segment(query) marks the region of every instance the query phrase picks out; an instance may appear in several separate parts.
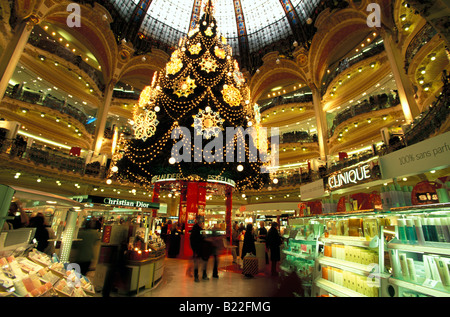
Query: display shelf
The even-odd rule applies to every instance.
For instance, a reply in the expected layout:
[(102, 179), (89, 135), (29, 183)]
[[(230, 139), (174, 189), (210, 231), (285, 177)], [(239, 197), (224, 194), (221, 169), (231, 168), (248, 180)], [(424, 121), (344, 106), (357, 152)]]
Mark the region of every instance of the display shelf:
[(358, 274), (365, 275), (371, 274), (373, 270), (373, 266), (371, 265), (362, 264), (348, 261), (329, 257), (325, 256), (320, 256), (316, 259), (321, 265), (325, 265), (330, 266), (354, 273)]
[(406, 244), (402, 243), (396, 239), (387, 244), (388, 249), (395, 249), (406, 252), (424, 253), (435, 254), (450, 256), (450, 243), (440, 242), (433, 242), (425, 241), (425, 245), (411, 244)]
[(389, 284), (394, 285), (411, 290), (417, 292), (427, 295), (435, 297), (450, 297), (450, 288), (445, 289), (441, 283), (437, 283), (435, 287), (430, 287), (424, 286), (425, 279), (421, 279), (422, 283), (415, 283), (391, 277), (388, 280)]
[(367, 296), (362, 294), (344, 287), (320, 277), (314, 281), (314, 284), (323, 290), (324, 290), (338, 297), (369, 297)]
[(294, 252), (286, 250), (282, 250), (282, 252), (288, 255), (295, 256), (293, 257), (301, 258), (307, 260), (314, 260), (314, 255), (312, 254), (306, 254), (302, 252)]
[(369, 241), (362, 237), (340, 236), (334, 235), (330, 235), (327, 237), (321, 237), (320, 236), (319, 241), (323, 243), (338, 243), (346, 245), (361, 247), (372, 247), (378, 247), (378, 243), (376, 246), (374, 246), (373, 242), (371, 246), (371, 241)]
[(434, 203), (436, 204), (415, 205), (411, 206), (395, 207), (391, 208), (390, 211), (392, 213), (400, 213), (404, 212), (408, 213), (415, 212), (422, 212), (439, 211), (443, 211), (444, 209), (450, 211), (450, 203)]

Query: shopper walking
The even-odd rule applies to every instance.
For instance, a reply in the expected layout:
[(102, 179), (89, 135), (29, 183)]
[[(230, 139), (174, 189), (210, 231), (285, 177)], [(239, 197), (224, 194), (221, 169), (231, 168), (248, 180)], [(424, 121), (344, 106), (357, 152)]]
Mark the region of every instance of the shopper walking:
[(203, 221), (202, 217), (198, 216), (194, 225), (190, 232), (190, 242), (191, 248), (193, 252), (194, 272), (194, 281), (199, 283), (199, 265), (201, 264), (203, 272), (203, 279), (207, 281), (206, 267), (207, 261), (204, 260), (203, 247), (204, 249), (204, 237), (202, 232), (203, 228)]
[(248, 223), (246, 229), (244, 236), (243, 246), (241, 255), (241, 259), (245, 259), (243, 258), (249, 253), (256, 255), (255, 239), (253, 231), (253, 227), (251, 223)]
[(271, 227), (268, 232), (267, 237), (266, 244), (270, 251), (271, 271), (272, 276), (277, 276), (277, 264), (280, 260), (281, 256), (280, 255), (280, 246), (282, 242), (282, 239), (277, 229), (278, 225), (276, 222), (272, 222)]
[[(266, 230), (264, 221), (260, 221), (260, 226), (258, 230), (258, 239), (260, 242), (265, 244), (266, 243), (267, 233), (267, 228)], [(266, 264), (270, 263), (269, 262), (267, 249), (267, 245), (265, 245), (265, 256)]]
[(99, 233), (96, 228), (96, 222), (87, 220), (80, 229), (77, 237), (80, 241), (73, 241), (73, 249), (75, 252), (74, 262), (80, 265), (81, 273), (82, 275), (86, 275), (88, 273), (91, 263), (94, 258), (94, 251), (96, 244), (100, 239)]
[(181, 227), (179, 223), (175, 223), (172, 228), (172, 230), (170, 236), (170, 240), (168, 252), (168, 257), (171, 258), (175, 258), (178, 256), (180, 249), (181, 236), (182, 232), (181, 231)]

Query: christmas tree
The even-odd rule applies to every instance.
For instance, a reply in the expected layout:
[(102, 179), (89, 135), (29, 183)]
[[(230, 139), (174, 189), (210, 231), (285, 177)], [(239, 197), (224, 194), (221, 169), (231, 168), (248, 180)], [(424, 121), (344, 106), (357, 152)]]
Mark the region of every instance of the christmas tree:
[(180, 39), (179, 47), (173, 52), (164, 70), (156, 73), (150, 85), (143, 90), (134, 114), (134, 138), (127, 140), (121, 140), (111, 165), (111, 177), (121, 181), (139, 184), (146, 187), (151, 187), (153, 178), (159, 175), (176, 174), (178, 179), (189, 181), (206, 181), (212, 178), (223, 177), (234, 181), (236, 190), (260, 189), (270, 177), (263, 169), (268, 165), (267, 134), (260, 124), (259, 106), (251, 101), (250, 91), (236, 61), (232, 56), (232, 51), (225, 38), (220, 35), (214, 16), (212, 3), (208, 1), (198, 25), (190, 31), (187, 37)]

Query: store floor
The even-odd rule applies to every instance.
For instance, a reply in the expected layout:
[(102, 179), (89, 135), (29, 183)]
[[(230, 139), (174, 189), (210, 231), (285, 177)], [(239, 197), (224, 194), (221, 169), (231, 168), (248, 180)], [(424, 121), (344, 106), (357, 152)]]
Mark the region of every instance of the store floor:
[[(192, 260), (173, 258), (165, 258), (165, 268), (163, 276), (158, 285), (151, 289), (142, 290), (137, 294), (129, 295), (139, 297), (271, 297), (280, 295), (280, 277), (273, 277), (270, 273), (270, 265), (266, 265), (265, 270), (250, 278), (244, 276), (238, 264), (232, 264), (232, 255), (223, 255), (219, 257), (219, 278), (213, 278), (212, 273), (213, 259), (211, 258), (208, 263), (208, 274), (209, 280), (202, 280), (200, 277), (200, 282), (195, 282), (193, 276), (193, 265)], [(124, 296), (112, 292), (111, 297), (122, 297)]]

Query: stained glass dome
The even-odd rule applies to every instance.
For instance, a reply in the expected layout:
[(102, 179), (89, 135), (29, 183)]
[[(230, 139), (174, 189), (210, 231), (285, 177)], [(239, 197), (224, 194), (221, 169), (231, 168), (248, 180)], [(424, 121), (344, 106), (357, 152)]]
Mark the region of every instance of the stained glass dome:
[[(320, 0), (214, 0), (215, 16), (220, 33), (227, 38), (228, 42), (232, 47), (234, 55), (242, 55), (257, 52), (268, 45), (283, 39), (290, 38), (302, 42), (301, 31), (311, 17)], [(162, 44), (174, 47), (178, 44), (179, 39), (187, 34), (195, 25), (203, 13), (206, 0), (109, 0), (109, 5), (113, 8), (123, 25), (121, 29), (123, 37), (133, 38), (137, 33), (140, 38), (147, 38)]]

